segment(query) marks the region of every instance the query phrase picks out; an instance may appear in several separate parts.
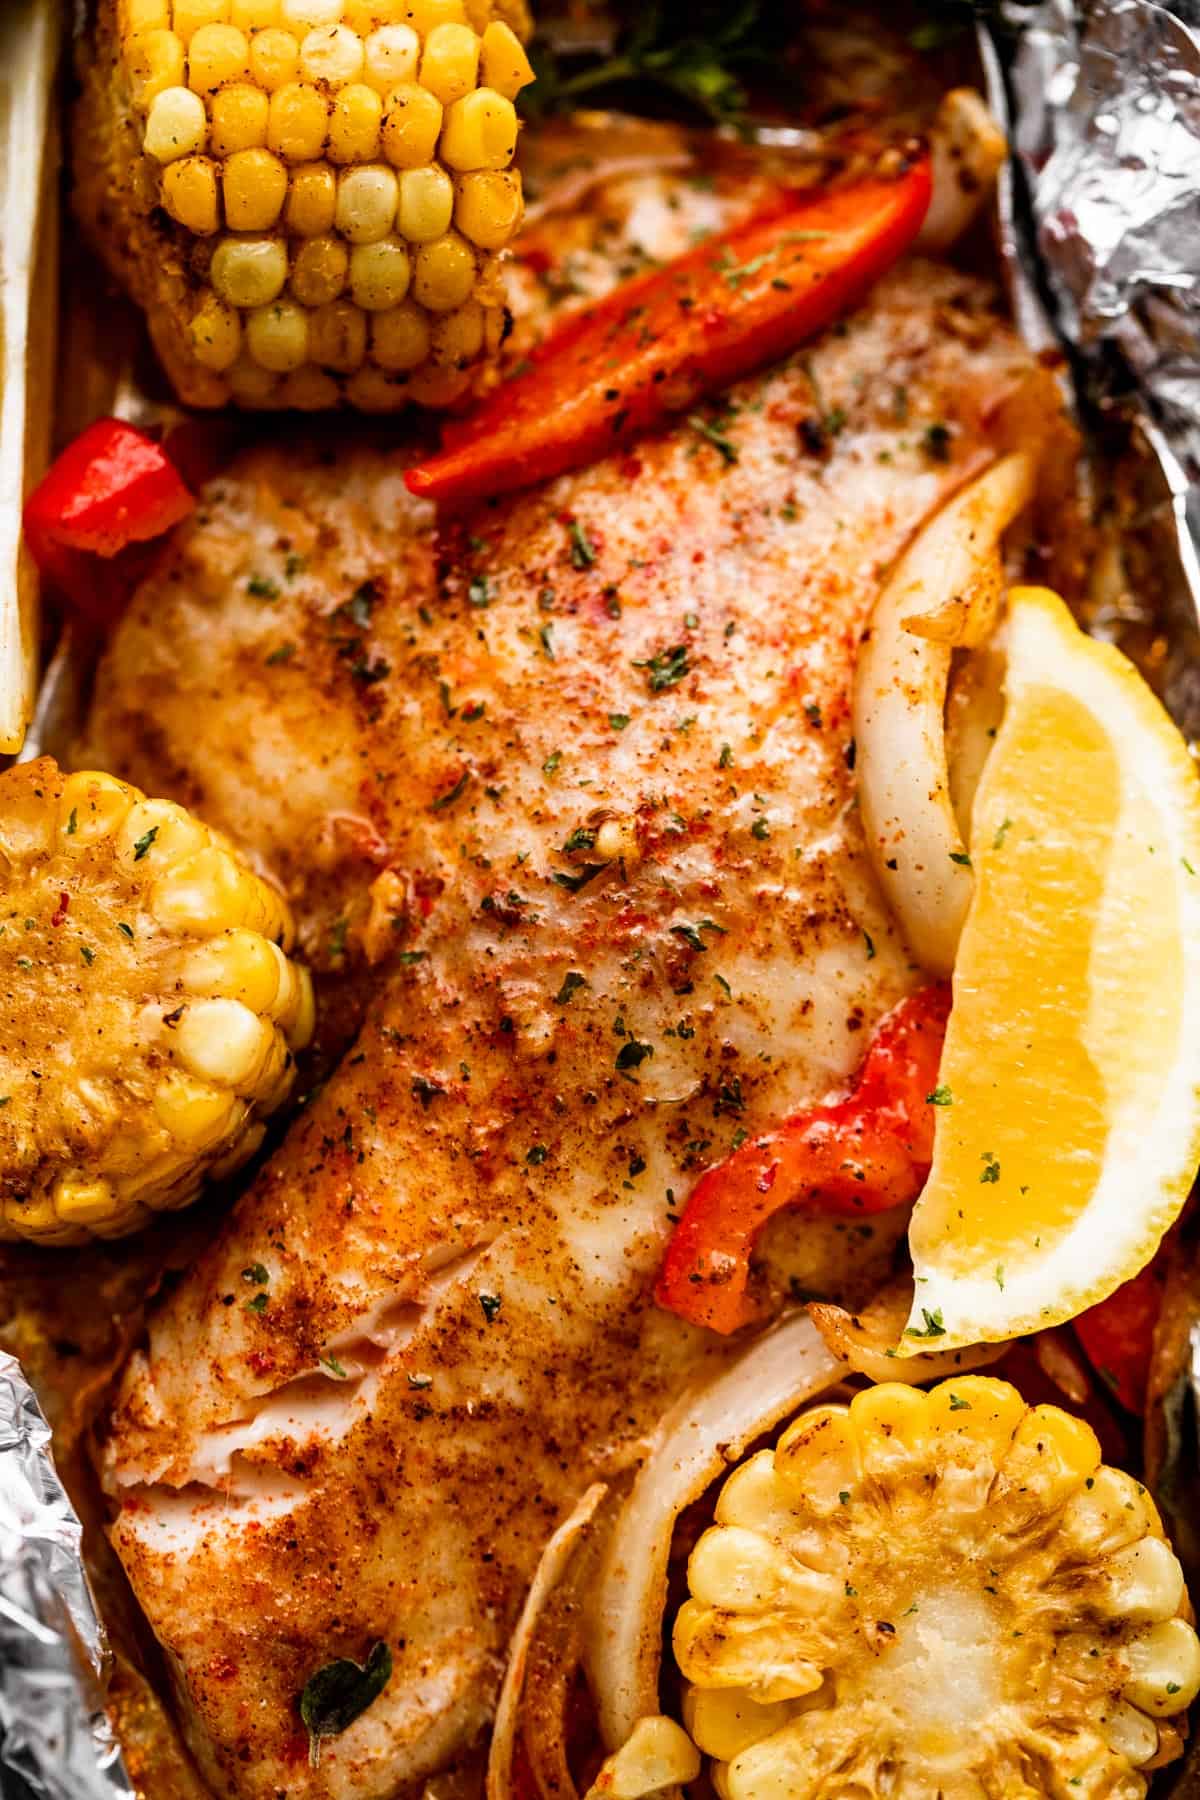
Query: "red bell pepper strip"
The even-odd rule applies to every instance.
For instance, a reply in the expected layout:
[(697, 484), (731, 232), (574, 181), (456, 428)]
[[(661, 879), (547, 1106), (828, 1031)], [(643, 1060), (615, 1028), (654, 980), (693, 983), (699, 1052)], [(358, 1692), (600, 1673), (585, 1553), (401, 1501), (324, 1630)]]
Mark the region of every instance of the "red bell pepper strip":
[(99, 623), (109, 620), (126, 584), (116, 579), (115, 559), (132, 545), (143, 544), (162, 535), (194, 509), (195, 501), (163, 447), (145, 433), (121, 420), (107, 418), (96, 421), (62, 452), (27, 501), (24, 512), (25, 541), (41, 573), (83, 613)]
[(804, 198), (711, 239), (674, 261), (633, 280), (565, 323), (534, 356), (530, 370), (503, 383), (473, 415), (446, 427), (443, 450), (406, 472), (410, 491), (437, 501), (466, 502), (522, 487), (597, 459), (628, 437), (654, 427), (704, 393), (782, 357), (846, 312), (910, 245), (924, 219), (931, 192), (929, 161), (922, 156), (893, 178), (876, 177)]
[(1139, 1415), (1144, 1413), (1156, 1325), (1161, 1309), (1166, 1277), (1162, 1258), (1156, 1258), (1106, 1299), (1074, 1318), (1074, 1331), (1091, 1364), (1124, 1407)]
[(799, 1205), (821, 1215), (852, 1216), (875, 1213), (915, 1199), (926, 1179), (932, 1156), (935, 1111), (928, 1098), (935, 1088), (950, 999), (948, 986), (927, 987), (897, 1005), (879, 1025), (856, 1079), (846, 1093), (796, 1115), (777, 1129), (750, 1140), (703, 1174), (689, 1197), (670, 1244), (654, 1293), (659, 1306), (725, 1335), (756, 1319), (760, 1311), (750, 1291), (750, 1261), (760, 1230), (777, 1211)]

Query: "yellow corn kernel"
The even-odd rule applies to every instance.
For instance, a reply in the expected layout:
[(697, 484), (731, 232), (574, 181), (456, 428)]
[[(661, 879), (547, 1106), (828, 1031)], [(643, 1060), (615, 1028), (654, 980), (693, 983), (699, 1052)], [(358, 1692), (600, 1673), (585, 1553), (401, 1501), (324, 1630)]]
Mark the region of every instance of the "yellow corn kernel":
[(378, 155), (382, 107), (380, 96), (374, 89), (356, 81), (336, 95), (331, 109), (328, 152), (331, 160), (340, 164), (369, 161)]
[(227, 23), (230, 16), (230, 0), (174, 0), (172, 21), (174, 30), (187, 44), (195, 32), (206, 25)]
[(401, 16), (425, 39), (438, 26), (445, 23), (467, 24), (466, 10), (462, 0), (409, 0)]
[(965, 1375), (941, 1383), (929, 1392), (929, 1427), (942, 1446), (950, 1446), (957, 1438), (968, 1444), (973, 1457), (985, 1456), (996, 1466), (1001, 1462), (1027, 1409), (1020, 1395), (1009, 1382), (982, 1375)]
[(337, 190), (336, 176), (325, 163), (314, 163), (293, 169), (284, 220), (290, 232), (302, 237), (314, 237), (330, 232), (334, 222)]
[(239, 231), (264, 231), (273, 226), (279, 217), (288, 189), (287, 170), (281, 161), (264, 147), (237, 151), (226, 160), (223, 172), (223, 189), (226, 223), (231, 229)]
[(440, 148), (441, 159), (450, 167), (461, 172), (483, 169), (501, 170), (508, 166), (515, 152), (518, 129), (517, 116), (512, 102), (489, 88), (477, 88), (447, 108)]
[(192, 353), (202, 366), (215, 372), (224, 372), (236, 361), (241, 348), (241, 324), (238, 312), (218, 299), (211, 291), (204, 297), (190, 321), (189, 331)]
[(1106, 1554), (1150, 1532), (1162, 1530), (1157, 1512), (1145, 1487), (1123, 1471), (1102, 1465), (1070, 1499), (1062, 1514), (1063, 1530), (1081, 1553), (1092, 1557)]
[(1162, 1715), (1188, 1709), (1200, 1689), (1200, 1640), (1192, 1626), (1183, 1619), (1176, 1617), (1154, 1624), (1146, 1633), (1129, 1644), (1126, 1653), (1128, 1673), (1122, 1691), (1125, 1698), (1148, 1713)]
[(392, 169), (379, 163), (349, 169), (339, 175), (335, 217), (336, 228), (352, 243), (367, 243), (378, 241), (390, 232), (395, 220), (398, 198), (396, 177)]
[(257, 1013), (274, 1012), (281, 985), (292, 968), (281, 951), (258, 933), (241, 928), (231, 928), (191, 950), (181, 968), (180, 979), (187, 994), (237, 999)]
[(926, 1393), (899, 1383), (883, 1383), (856, 1395), (850, 1406), (850, 1422), (857, 1438), (864, 1472), (878, 1476), (909, 1471), (924, 1454), (929, 1436), (929, 1403)]
[(177, 862), (155, 883), (150, 896), (150, 909), (162, 927), (181, 934), (214, 935), (238, 924), (256, 928), (259, 909), (255, 880), (226, 850), (211, 846)]
[(1040, 1405), (1027, 1412), (1017, 1428), (1001, 1466), (1006, 1480), (1009, 1502), (1020, 1511), (1033, 1503), (1041, 1508), (1065, 1502), (1094, 1473), (1101, 1460), (1100, 1445), (1092, 1428), (1085, 1422), (1051, 1405)]
[(138, 789), (101, 772), (82, 771), (66, 776), (59, 804), (59, 832), (66, 848), (81, 850), (117, 831), (135, 801), (142, 797)]
[(203, 1152), (219, 1144), (237, 1121), (241, 1109), (235, 1095), (177, 1070), (171, 1072), (156, 1090), (153, 1103), (156, 1119), (171, 1136), (194, 1152)]
[(752, 1700), (743, 1691), (688, 1687), (683, 1702), (684, 1723), (690, 1736), (700, 1750), (723, 1761), (729, 1760), (751, 1744), (758, 1742), (780, 1728), (795, 1710), (786, 1702), (765, 1705)]
[(625, 1743), (606, 1759), (597, 1778), (595, 1791), (618, 1800), (638, 1800), (667, 1788), (695, 1780), (700, 1771), (700, 1756), (684, 1730), (674, 1721), (662, 1715), (653, 1715), (640, 1718)]
[(125, 43), (136, 34), (170, 27), (170, 0), (118, 0), (118, 31)]
[(474, 255), (464, 239), (452, 231), (442, 237), (419, 247), (416, 252), (413, 277), (413, 295), (421, 304), (436, 312), (449, 311), (463, 304), (471, 294), (476, 272)]
[(758, 1531), (733, 1524), (712, 1527), (701, 1535), (688, 1562), (689, 1590), (698, 1603), (715, 1608), (740, 1610), (819, 1609), (828, 1589), (828, 1578), (780, 1554), (774, 1545)]
[(407, 302), (376, 315), (371, 324), (371, 355), (374, 362), (384, 370), (395, 373), (410, 371), (421, 365), (428, 357), (430, 346), (430, 320), (425, 311), (413, 303)]
[(382, 142), (384, 154), (394, 166), (406, 169), (426, 165), (432, 160), (443, 125), (443, 108), (441, 102), (424, 88), (414, 83), (401, 83), (389, 94), (382, 124)]
[(1119, 1702), (1108, 1706), (1099, 1723), (1101, 1735), (1111, 1750), (1137, 1768), (1146, 1763), (1155, 1755), (1158, 1747), (1158, 1731), (1154, 1723), (1134, 1708)]
[(438, 317), (433, 324), (431, 335), (432, 352), (435, 363), (442, 367), (462, 367), (479, 355), (484, 342), (484, 314), (482, 306), (477, 301), (468, 301), (465, 305)]
[(246, 343), (249, 353), (260, 366), (280, 374), (299, 368), (306, 362), (308, 353), (308, 316), (304, 307), (285, 300), (277, 300), (269, 305), (254, 309), (247, 316), (245, 325)]
[(269, 110), (268, 95), (250, 83), (237, 82), (223, 88), (213, 98), (210, 111), (210, 146), (214, 154), (223, 157), (245, 150), (264, 146), (266, 139)]
[(105, 1179), (82, 1180), (64, 1176), (54, 1186), (52, 1202), (55, 1214), (64, 1224), (88, 1226), (113, 1214), (115, 1197), (111, 1184)]
[(774, 1470), (809, 1508), (821, 1514), (832, 1514), (843, 1504), (842, 1495), (856, 1493), (860, 1477), (858, 1440), (847, 1406), (823, 1405), (805, 1411), (781, 1436), (774, 1454)]
[(1168, 1619), (1177, 1613), (1185, 1595), (1183, 1575), (1177, 1557), (1166, 1542), (1156, 1537), (1145, 1537), (1105, 1558), (1098, 1567), (1103, 1579), (1095, 1591), (1089, 1589), (1089, 1601), (1097, 1612), (1138, 1622), (1153, 1623)]
[(265, 409), (277, 405), (277, 394), (280, 378), (254, 361), (244, 347), (238, 359), (227, 372), (231, 396), (235, 403), (250, 409)]
[(431, 363), (415, 372), (408, 378), (406, 392), (408, 399), (424, 407), (435, 409), (451, 407), (465, 395), (470, 385), (471, 375), (467, 372), (439, 367)]
[(409, 399), (410, 390), (377, 366), (366, 364), (348, 379), (345, 390), (347, 402), (358, 411), (369, 414), (389, 414), (401, 409)]
[(406, 24), (391, 24), (371, 31), (364, 44), (363, 79), (382, 95), (387, 95), (396, 85), (412, 83), (416, 80), (420, 54), (420, 42), (415, 32)]
[(279, 28), (269, 28), (253, 36), (250, 46), (250, 69), (253, 80), (268, 94), (273, 94), (295, 82), (299, 66), (299, 48), (297, 40), (291, 33)]
[(335, 87), (358, 80), (363, 66), (363, 47), (361, 38), (343, 23), (308, 31), (300, 45), (300, 70), (304, 80), (318, 83), (323, 82)]
[(522, 88), (534, 80), (534, 72), (519, 38), (506, 23), (494, 19), (483, 32), (481, 55), (481, 84), (512, 100)]
[(287, 1030), (288, 1044), (293, 1051), (303, 1050), (311, 1040), (315, 1026), (315, 1002), (311, 974), (306, 966), (298, 965), (296, 969), (297, 979), (297, 995), (294, 1016)]
[(217, 230), (219, 222), (218, 190), (215, 164), (206, 157), (192, 156), (180, 159), (167, 165), (163, 175), (162, 193), (164, 206), (172, 218), (198, 237), (210, 235)]
[(202, 27), (194, 34), (188, 47), (188, 86), (201, 97), (213, 93), (224, 83), (246, 79), (249, 72), (249, 47), (245, 34), (232, 25), (216, 24)]
[(210, 277), (217, 294), (230, 305), (245, 308), (268, 304), (279, 296), (287, 277), (288, 263), (286, 248), (278, 238), (227, 239), (221, 241), (214, 252), (210, 269)]
[(411, 243), (429, 242), (444, 235), (450, 227), (454, 203), (454, 191), (451, 179), (439, 165), (431, 164), (420, 168), (406, 169), (398, 178), (399, 197), (396, 216), (399, 231)]
[(273, 1028), (238, 1001), (214, 998), (189, 1004), (172, 1032), (171, 1043), (176, 1057), (193, 1076), (248, 1094), (261, 1083), (278, 1043)]
[(231, 0), (231, 23), (247, 32), (263, 30), (277, 26), (279, 17), (279, 0)]
[(46, 1195), (37, 1200), (23, 1201), (16, 1198), (6, 1198), (3, 1202), (3, 1219), (12, 1237), (32, 1239), (40, 1243), (69, 1243), (77, 1240), (70, 1234), (82, 1228), (64, 1224), (58, 1217), (52, 1196)]
[(310, 363), (284, 377), (278, 390), (279, 403), (289, 409), (305, 412), (327, 411), (337, 407), (341, 398), (339, 386), (335, 379)]
[(156, 97), (167, 88), (184, 85), (185, 67), (184, 45), (178, 35), (169, 30), (145, 31), (132, 40), (126, 54), (126, 65), (134, 105), (144, 112)]
[(406, 245), (393, 236), (374, 243), (356, 245), (351, 252), (349, 272), (352, 298), (360, 307), (373, 312), (396, 306), (407, 294), (411, 270)]
[(292, 293), (306, 307), (317, 307), (336, 299), (345, 286), (349, 268), (349, 252), (346, 245), (336, 237), (323, 235), (308, 239), (297, 248), (293, 258), (289, 282)]
[(336, 300), (312, 310), (309, 320), (309, 352), (311, 360), (319, 366), (349, 375), (362, 364), (366, 343), (366, 320), (362, 310), (345, 300)]
[(312, 86), (299, 83), (289, 83), (271, 95), (267, 140), (273, 151), (292, 164), (315, 161), (323, 154), (328, 128), (328, 108), (324, 97)]
[(447, 106), (475, 88), (480, 52), (480, 41), (469, 27), (463, 24), (446, 23), (435, 26), (426, 38), (420, 65), (419, 82)]
[(205, 828), (178, 804), (160, 799), (139, 798), (126, 815), (116, 836), (115, 853), (128, 865), (145, 864), (147, 872), (163, 866), (180, 857), (189, 856), (207, 846), (210, 837)]
[(157, 94), (149, 107), (143, 143), (146, 152), (160, 162), (165, 163), (203, 150), (206, 141), (207, 123), (203, 102), (198, 95), (183, 87), (170, 87)]
[(456, 183), (454, 222), (459, 231), (479, 248), (497, 250), (507, 244), (520, 222), (523, 203), (520, 176), (516, 170), (480, 171), (460, 176)]
[(284, 23), (290, 27), (299, 31), (334, 25), (341, 20), (343, 12), (342, 0), (281, 0), (281, 16)]

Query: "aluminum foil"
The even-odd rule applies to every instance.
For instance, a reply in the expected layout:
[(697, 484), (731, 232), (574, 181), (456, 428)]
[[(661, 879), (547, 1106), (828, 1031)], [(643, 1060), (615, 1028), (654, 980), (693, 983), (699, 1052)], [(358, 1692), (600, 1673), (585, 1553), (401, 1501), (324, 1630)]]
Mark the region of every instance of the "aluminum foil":
[[(1018, 172), (1006, 171), (999, 196), (1002, 243), (1011, 272), (1016, 322), (1036, 348), (1061, 340), (1082, 377), (1084, 418), (1095, 406), (1126, 421), (1147, 482), (1144, 525), (1160, 539), (1149, 565), (1162, 572), (1156, 603), (1171, 649), (1164, 692), (1183, 727), (1200, 738), (1200, 188), (1200, 0), (1179, 0), (1171, 10), (1147, 0), (1045, 0), (1033, 7), (1006, 0), (1003, 29), (980, 31), (980, 43), (993, 109), (1009, 119)], [(81, 1529), (52, 1464), (49, 1428), (15, 1360), (0, 1353), (0, 1800), (134, 1800), (134, 1790), (102, 1707), (103, 1636), (81, 1557)], [(43, 708), (70, 703), (70, 653), (56, 657), (57, 676), (43, 687)], [(1191, 1378), (1200, 1415), (1200, 1335)]]
[(7, 1800), (134, 1800), (134, 1792), (104, 1713), (101, 1689), (103, 1634), (81, 1559), (81, 1528), (52, 1463), (49, 1427), (15, 1359), (0, 1352), (0, 1794)]

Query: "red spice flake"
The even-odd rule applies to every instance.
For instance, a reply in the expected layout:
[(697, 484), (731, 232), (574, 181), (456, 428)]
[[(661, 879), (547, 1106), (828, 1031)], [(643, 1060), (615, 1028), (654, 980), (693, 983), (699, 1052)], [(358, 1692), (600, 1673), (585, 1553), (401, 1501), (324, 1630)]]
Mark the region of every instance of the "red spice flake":
[(56, 928), (63, 923), (67, 916), (69, 905), (69, 894), (64, 891), (60, 893), (57, 908), (51, 919), (51, 925)]

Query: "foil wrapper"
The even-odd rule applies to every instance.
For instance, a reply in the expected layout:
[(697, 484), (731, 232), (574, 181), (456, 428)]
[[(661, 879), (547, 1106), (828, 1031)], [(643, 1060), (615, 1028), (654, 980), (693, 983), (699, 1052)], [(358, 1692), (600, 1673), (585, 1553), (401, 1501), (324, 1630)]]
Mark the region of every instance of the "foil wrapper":
[(0, 1796), (13, 1800), (134, 1800), (134, 1791), (113, 1738), (102, 1700), (103, 1632), (83, 1568), (80, 1525), (51, 1461), (51, 1431), (15, 1358), (0, 1353)]
[[(1114, 414), (1127, 425), (1146, 486), (1141, 526), (1155, 538), (1150, 562), (1162, 584), (1154, 602), (1169, 645), (1164, 695), (1185, 730), (1200, 738), (1200, 2), (1179, 0), (1171, 10), (1147, 0), (1041, 0), (1036, 6), (1006, 0), (1001, 28), (980, 27), (979, 44), (993, 109), (1007, 124), (1016, 155), (999, 188), (1000, 228), (1018, 326), (1036, 349), (1062, 343), (1076, 373), (1081, 415)], [(0, 1800), (136, 1800), (103, 1706), (104, 1639), (81, 1557), (81, 1528), (53, 1466), (48, 1425), (15, 1359), (0, 1354)], [(77, 675), (68, 643), (61, 647), (42, 686), (39, 726), (74, 707)], [(1194, 1416), (1200, 1417), (1200, 1331), (1193, 1331), (1189, 1394)], [(1174, 1792), (1200, 1796), (1200, 1777), (1190, 1756)]]

